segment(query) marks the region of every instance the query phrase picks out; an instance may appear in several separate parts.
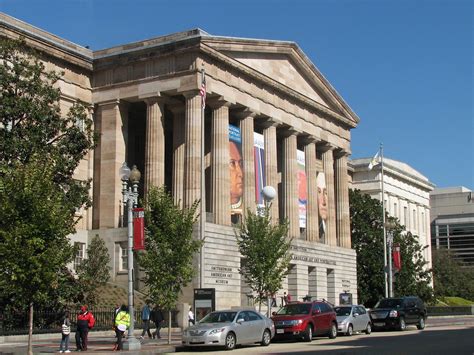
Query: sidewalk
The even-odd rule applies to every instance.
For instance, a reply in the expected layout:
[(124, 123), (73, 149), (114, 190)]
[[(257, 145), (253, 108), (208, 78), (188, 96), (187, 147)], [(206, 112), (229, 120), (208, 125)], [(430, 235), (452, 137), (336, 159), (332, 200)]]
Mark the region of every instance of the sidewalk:
[[(181, 345), (181, 330), (176, 328), (172, 328), (171, 344), (167, 344), (168, 334), (167, 328), (161, 330), (161, 334), (162, 338), (153, 340), (146, 338), (142, 341), (142, 347), (140, 351), (122, 351), (112, 352), (115, 354), (145, 354), (149, 355), (175, 352), (177, 346)], [(113, 331), (89, 332), (88, 350), (80, 353), (86, 354), (88, 353), (99, 354), (111, 354), (116, 340)], [(33, 350), (34, 354), (48, 354), (59, 353), (59, 346), (61, 338), (61, 333), (52, 335), (54, 334), (35, 335), (33, 341)], [(18, 355), (27, 353), (28, 338), (24, 336), (12, 337), (4, 342), (0, 344), (0, 355)], [(76, 348), (75, 341), (75, 333), (71, 333), (70, 338), (69, 350), (74, 353)], [(137, 338), (141, 335), (141, 331), (136, 330), (135, 335)]]

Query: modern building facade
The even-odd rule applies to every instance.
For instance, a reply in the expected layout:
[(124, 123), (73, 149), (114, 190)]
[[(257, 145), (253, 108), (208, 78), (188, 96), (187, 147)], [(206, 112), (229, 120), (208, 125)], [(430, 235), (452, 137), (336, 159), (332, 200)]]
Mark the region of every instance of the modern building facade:
[[(215, 288), (217, 308), (246, 304), (248, 289), (239, 273), (243, 261), (238, 251), (233, 224), (241, 219), (246, 209), (254, 210), (262, 201), (260, 192), (263, 186), (273, 186), (278, 193), (271, 206), (273, 220), (285, 218), (289, 221), (289, 237), (293, 237), (291, 270), (282, 288), (296, 300), (308, 295), (338, 303), (338, 295), (345, 291), (353, 294), (353, 302), (357, 302), (356, 256), (351, 247), (349, 214), (347, 161), (350, 154), (350, 132), (360, 120), (297, 45), (289, 42), (213, 36), (199, 29), (178, 33), (96, 51), (92, 51), (0, 13), (0, 35), (16, 38), (21, 37), (42, 53), (46, 68), (65, 71), (65, 75), (59, 84), (62, 94), (62, 105), (65, 110), (78, 99), (90, 104), (96, 130), (100, 135), (100, 144), (82, 161), (77, 173), (77, 179), (93, 179), (93, 209), (78, 212), (82, 217), (77, 233), (70, 240), (86, 245), (91, 237), (98, 235), (105, 240), (112, 256), (111, 266), (113, 282), (125, 284), (127, 279), (127, 231), (122, 225), (123, 208), (119, 170), (124, 161), (136, 165), (142, 173), (141, 199), (151, 186), (166, 185), (178, 204), (187, 207), (202, 196), (207, 211), (204, 236), (196, 230), (196, 238), (205, 238), (202, 256), (196, 263), (197, 276), (181, 300), (191, 302), (193, 288)], [(205, 70), (206, 96), (204, 114), (202, 108), (202, 69)], [(203, 178), (205, 190), (200, 189)]]
[(451, 187), (449, 188), (436, 188), (430, 194), (430, 203), (431, 211), (430, 215), (431, 229), (431, 243), (433, 250), (443, 248), (451, 250), (456, 258), (467, 266), (474, 267), (474, 198), (472, 190), (465, 187)]
[[(398, 218), (400, 224), (405, 226), (406, 230), (419, 237), (419, 243), (423, 246), (428, 246), (424, 251), (424, 258), (428, 263), (426, 268), (431, 268), (431, 246), (430, 223), (430, 193), (434, 188), (434, 184), (429, 181), (426, 177), (405, 163), (387, 158), (384, 158), (384, 171), (383, 182), (384, 186), (383, 197), (386, 211), (390, 216)], [(373, 198), (381, 201), (382, 197), (382, 172), (380, 164), (371, 169), (368, 168), (372, 158), (362, 158), (350, 160), (352, 183), (352, 188), (360, 190), (368, 194)]]

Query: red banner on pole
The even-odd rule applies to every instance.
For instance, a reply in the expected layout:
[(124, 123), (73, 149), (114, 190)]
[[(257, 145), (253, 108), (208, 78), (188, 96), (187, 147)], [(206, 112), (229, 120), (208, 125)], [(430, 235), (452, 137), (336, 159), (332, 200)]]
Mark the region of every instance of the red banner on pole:
[(145, 250), (145, 241), (144, 218), (144, 208), (135, 208), (132, 210), (133, 216), (133, 250)]
[(392, 251), (394, 266), (394, 268), (398, 270), (401, 270), (401, 263), (400, 246), (397, 244), (396, 243), (393, 247), (393, 253)]

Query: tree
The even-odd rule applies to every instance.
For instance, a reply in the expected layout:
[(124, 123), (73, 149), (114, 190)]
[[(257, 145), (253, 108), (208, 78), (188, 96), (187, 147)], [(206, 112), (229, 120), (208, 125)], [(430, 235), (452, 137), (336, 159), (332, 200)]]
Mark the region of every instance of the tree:
[[(350, 190), (350, 204), (352, 247), (356, 250), (357, 256), (358, 297), (360, 303), (370, 307), (374, 306), (377, 301), (384, 296), (385, 289), (384, 284), (384, 259), (382, 206), (380, 201), (374, 199), (358, 190)], [(427, 302), (432, 298), (432, 290), (430, 286), (431, 277), (430, 270), (426, 270), (426, 262), (423, 256), (423, 247), (419, 244), (417, 236), (405, 231), (405, 227), (399, 224), (398, 220), (386, 214), (386, 221), (393, 220), (395, 227), (392, 231), (395, 243), (399, 243), (402, 263), (402, 267), (399, 273), (394, 277), (394, 295), (418, 295)]]
[[(244, 265), (240, 270), (250, 288), (258, 295), (259, 303), (259, 312), (261, 309), (261, 302), (264, 298), (276, 293), (281, 288), (283, 279), (289, 273), (289, 266), (291, 259), (290, 248), (292, 239), (287, 237), (288, 229), (288, 223), (285, 221), (279, 224), (273, 224), (269, 212), (269, 208), (265, 207), (257, 213), (247, 210), (244, 222), (240, 225), (240, 229), (236, 235), (239, 250), (245, 261)], [(267, 300), (269, 309), (271, 303)]]
[(171, 310), (175, 308), (180, 294), (192, 279), (195, 274), (193, 263), (193, 257), (201, 249), (202, 241), (193, 238), (193, 227), (197, 219), (196, 211), (199, 205), (198, 200), (189, 208), (182, 208), (175, 204), (171, 195), (166, 191), (165, 187), (158, 188), (152, 187), (147, 196), (145, 214), (146, 235), (144, 252), (138, 255), (138, 262), (145, 275), (143, 280), (149, 291), (148, 298), (154, 303), (169, 312), (168, 343), (171, 343)]
[(434, 290), (436, 298), (447, 297), (461, 297), (470, 300), (474, 300), (474, 272), (471, 268), (467, 267), (460, 261), (456, 259), (451, 251), (446, 249), (438, 249), (433, 251), (432, 257), (434, 284)]
[(65, 115), (61, 115), (60, 104), (61, 91), (55, 87), (62, 75), (55, 72), (46, 72), (39, 54), (21, 42), (0, 37), (0, 165), (2, 185), (0, 196), (0, 289), (2, 296), (11, 295), (18, 306), (29, 306), (30, 317), (29, 353), (32, 352), (31, 340), (34, 304), (44, 304), (48, 298), (48, 289), (59, 286), (58, 279), (66, 264), (72, 260), (73, 250), (66, 236), (75, 232), (74, 227), (77, 221), (75, 214), (76, 209), (89, 206), (89, 181), (78, 181), (73, 178), (74, 171), (87, 152), (95, 146), (95, 138), (92, 129), (92, 123), (84, 104), (79, 102), (73, 105)]
[(96, 304), (98, 295), (97, 296), (98, 287), (105, 285), (110, 280), (110, 269), (108, 265), (110, 260), (110, 257), (104, 240), (97, 235), (95, 235), (91, 241), (87, 249), (87, 258), (82, 261), (77, 270), (80, 288), (84, 296), (84, 302), (90, 305)]

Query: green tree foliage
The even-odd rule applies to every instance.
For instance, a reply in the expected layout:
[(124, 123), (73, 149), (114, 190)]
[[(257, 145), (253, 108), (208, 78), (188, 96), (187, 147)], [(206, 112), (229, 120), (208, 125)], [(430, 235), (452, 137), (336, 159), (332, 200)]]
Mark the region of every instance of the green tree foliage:
[(78, 279), (80, 288), (83, 295), (84, 302), (90, 305), (95, 305), (98, 297), (98, 287), (105, 285), (110, 280), (110, 269), (108, 265), (110, 261), (110, 257), (104, 240), (97, 235), (95, 235), (91, 241), (87, 249), (87, 258), (83, 260), (77, 269)]
[[(357, 254), (357, 265), (358, 295), (359, 303), (364, 304), (368, 307), (372, 307), (379, 299), (384, 297), (385, 292), (384, 279), (384, 258), (382, 206), (380, 202), (357, 190), (350, 190), (350, 206), (352, 245)], [(426, 262), (423, 256), (423, 249), (418, 242), (418, 238), (410, 233), (406, 233), (404, 227), (395, 219), (395, 227), (393, 231), (394, 243), (399, 243), (402, 263), (402, 269), (394, 279), (394, 296), (411, 295), (417, 295), (427, 301), (432, 298), (432, 290), (430, 286), (430, 270), (425, 270), (424, 266)], [(392, 217), (387, 216), (387, 220)]]
[[(198, 200), (189, 208), (181, 208), (175, 204), (171, 195), (166, 191), (165, 187), (158, 188), (152, 187), (149, 192), (146, 200), (145, 219), (146, 230), (145, 251), (138, 255), (138, 262), (145, 275), (143, 280), (149, 291), (148, 298), (163, 309), (170, 311), (176, 307), (179, 296), (184, 288), (191, 282), (195, 272), (193, 265), (193, 258), (202, 246), (202, 242), (193, 238), (193, 227), (197, 219), (196, 211), (199, 205)], [(170, 341), (170, 332), (168, 337)]]
[(433, 250), (432, 257), (434, 284), (434, 290), (436, 298), (449, 297), (461, 297), (470, 300), (474, 300), (474, 269), (467, 267), (459, 260), (455, 259), (451, 251), (446, 249)]
[(44, 305), (54, 293), (47, 291), (59, 287), (62, 271), (73, 256), (73, 250), (66, 236), (74, 232), (76, 209), (89, 206), (89, 181), (76, 181), (72, 176), (80, 161), (96, 143), (87, 109), (82, 103), (76, 103), (63, 116), (60, 109), (60, 92), (58, 86), (61, 75), (54, 72), (47, 72), (37, 53), (28, 48), (23, 42), (0, 38), (0, 164), (2, 189), (0, 195), (0, 292), (3, 299), (9, 298), (20, 306), (30, 305), (30, 326), (29, 349), (31, 353), (31, 329), (33, 321), (33, 304)]
[(292, 239), (287, 237), (288, 229), (288, 224), (285, 220), (282, 224), (273, 224), (269, 212), (269, 208), (264, 208), (257, 213), (247, 210), (244, 222), (240, 226), (240, 228), (236, 234), (237, 241), (240, 253), (244, 259), (244, 266), (239, 270), (246, 280), (249, 287), (257, 294), (261, 304), (261, 300), (275, 293), (281, 288), (283, 279), (289, 273), (289, 266), (291, 258), (290, 249)]

